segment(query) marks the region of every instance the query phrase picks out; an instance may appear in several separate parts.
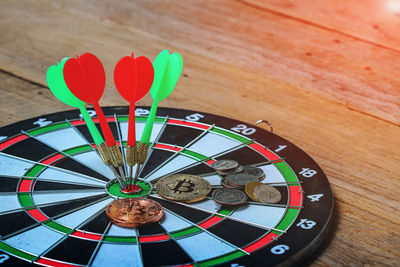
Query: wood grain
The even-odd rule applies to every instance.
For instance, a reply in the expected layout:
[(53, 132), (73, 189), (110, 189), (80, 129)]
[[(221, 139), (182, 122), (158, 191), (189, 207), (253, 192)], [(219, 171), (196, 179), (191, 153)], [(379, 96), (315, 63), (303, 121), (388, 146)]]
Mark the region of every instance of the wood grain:
[[(273, 122), (276, 133), (296, 144), (313, 157), (327, 174), (335, 194), (335, 225), (327, 244), (309, 263), (314, 266), (339, 265), (375, 265), (398, 266), (400, 262), (400, 178), (400, 143), (400, 48), (395, 29), (381, 26), (378, 36), (367, 28), (376, 21), (398, 17), (386, 17), (385, 13), (374, 12), (374, 21), (365, 26), (368, 14), (366, 7), (377, 5), (376, 1), (365, 1), (364, 13), (352, 10), (345, 1), (323, 1), (332, 5), (332, 9), (318, 1), (306, 0), (302, 6), (291, 1), (211, 1), (122, 1), (117, 4), (106, 1), (58, 2), (37, 1), (33, 2), (17, 1), (0, 3), (0, 120), (2, 125), (42, 114), (69, 109), (53, 97), (46, 87), (45, 74), (47, 67), (63, 57), (89, 51), (99, 56), (105, 66), (108, 80), (105, 94), (101, 101), (101, 105), (126, 105), (125, 101), (119, 96), (112, 83), (112, 71), (118, 59), (132, 51), (137, 55), (145, 55), (152, 59), (164, 48), (181, 52), (184, 62), (183, 75), (172, 95), (162, 102), (162, 106), (192, 109), (218, 114), (252, 123), (259, 119), (267, 119)], [(147, 95), (139, 104), (148, 105), (152, 102)]]

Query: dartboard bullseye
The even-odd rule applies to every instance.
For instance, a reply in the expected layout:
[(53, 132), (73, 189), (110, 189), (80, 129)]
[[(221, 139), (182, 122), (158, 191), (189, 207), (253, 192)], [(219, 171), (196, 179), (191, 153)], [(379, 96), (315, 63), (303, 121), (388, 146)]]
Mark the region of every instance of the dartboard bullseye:
[[(317, 248), (328, 232), (333, 208), (333, 195), (327, 178), (319, 166), (303, 151), (288, 141), (265, 130), (246, 123), (215, 115), (187, 110), (158, 108), (149, 140), (149, 152), (138, 173), (138, 178), (134, 193), (124, 190), (112, 171), (103, 162), (96, 149), (96, 144), (77, 110), (45, 115), (13, 124), (0, 129), (0, 242), (0, 259), (4, 265), (33, 264), (56, 266), (211, 266), (217, 265), (238, 266), (267, 266), (279, 264), (292, 264), (303, 260)], [(264, 171), (265, 176), (262, 182), (275, 188), (282, 194), (278, 203), (263, 203), (250, 200), (242, 206), (230, 206), (217, 203), (211, 197), (213, 190), (220, 188), (221, 176), (210, 165), (220, 159), (233, 159), (243, 166), (256, 166)], [(164, 210), (164, 216), (160, 221), (137, 228), (124, 228), (110, 222), (105, 211), (106, 206), (116, 199), (133, 197), (149, 198), (161, 204)], [(171, 174), (196, 174), (207, 180), (212, 186), (210, 194), (202, 201), (195, 203), (177, 202), (161, 198), (152, 187), (159, 178)], [(104, 107), (104, 114), (118, 145), (127, 147), (129, 107)], [(146, 107), (136, 107), (136, 138), (140, 140), (150, 108)], [(99, 129), (99, 122), (95, 110), (88, 111)], [(129, 174), (129, 166), (124, 164), (124, 172)]]

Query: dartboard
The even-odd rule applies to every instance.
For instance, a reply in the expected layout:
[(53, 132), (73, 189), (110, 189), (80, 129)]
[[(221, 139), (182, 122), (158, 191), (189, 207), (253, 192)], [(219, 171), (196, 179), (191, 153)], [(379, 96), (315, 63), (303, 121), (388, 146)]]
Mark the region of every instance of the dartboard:
[[(279, 264), (292, 264), (303, 260), (319, 246), (328, 232), (333, 208), (333, 196), (329, 182), (320, 167), (306, 153), (290, 142), (266, 130), (247, 123), (207, 113), (180, 109), (159, 108), (151, 137), (151, 147), (147, 158), (140, 170), (141, 194), (129, 195), (121, 191), (112, 171), (103, 164), (79, 111), (75, 110), (45, 115), (0, 128), (0, 251), (0, 262), (5, 265), (30, 264), (57, 266), (212, 266), (218, 265), (237, 266), (267, 266)], [(266, 175), (263, 182), (278, 189), (282, 197), (279, 203), (265, 203), (249, 201), (241, 206), (227, 206), (216, 203), (210, 196), (197, 203), (181, 203), (161, 198), (152, 187), (158, 178), (180, 173), (199, 175), (210, 182), (213, 190), (220, 188), (221, 176), (209, 166), (218, 159), (233, 159), (243, 166), (252, 165), (262, 169)], [(105, 207), (115, 199), (138, 196), (152, 199), (160, 203), (164, 210), (164, 216), (159, 222), (136, 228), (125, 228), (112, 224), (106, 215)], [(106, 107), (104, 112), (115, 137), (122, 149), (126, 145), (129, 107)], [(136, 136), (140, 139), (150, 107), (136, 107)], [(88, 110), (94, 121), (98, 125), (95, 111)]]

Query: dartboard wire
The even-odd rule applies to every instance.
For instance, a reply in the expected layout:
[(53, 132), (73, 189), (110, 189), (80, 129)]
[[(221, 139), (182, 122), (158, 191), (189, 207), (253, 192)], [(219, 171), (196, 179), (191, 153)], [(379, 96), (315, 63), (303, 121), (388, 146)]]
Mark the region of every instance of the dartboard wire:
[(127, 171), (127, 169), (126, 156), (124, 152), (123, 145), (123, 143), (120, 128), (117, 116), (114, 112), (113, 117), (114, 115), (114, 122), (116, 126), (118, 137), (120, 144), (120, 151), (123, 158), (123, 163), (125, 174), (129, 173)]
[[(193, 139), (193, 140), (183, 147), (178, 151), (177, 151), (167, 159), (161, 164), (154, 169), (148, 174), (142, 179), (146, 179), (158, 170), (164, 166), (179, 155), (181, 154), (181, 151), (183, 151), (193, 144), (195, 142), (196, 142), (205, 135), (210, 132), (210, 130), (216, 125), (212, 125), (210, 128), (205, 131), (203, 131), (200, 135)], [(177, 147), (176, 144), (175, 147)]]
[[(58, 154), (62, 154), (64, 157), (65, 158), (69, 158), (74, 161), (96, 172), (98, 171), (96, 170), (91, 167), (86, 165), (82, 162), (72, 157), (68, 154), (55, 148), (56, 147), (51, 146), (47, 143), (44, 142), (40, 140), (36, 137), (22, 130), (21, 131), (21, 132), (27, 135), (33, 139), (51, 148), (57, 152)], [(90, 176), (91, 177), (97, 179), (97, 178)], [(100, 172), (99, 174), (101, 174)]]
[[(101, 161), (102, 161), (101, 157), (99, 153), (96, 149), (93, 148), (93, 144), (91, 144), (77, 128), (67, 119), (65, 121), (70, 124), (70, 125), (75, 131), (77, 133), (86, 141), (86, 144), (90, 146), (92, 150), (92, 152), (93, 150)], [(113, 167), (114, 166), (108, 165), (110, 166), (105, 166), (108, 167), (110, 169), (115, 177), (118, 177), (118, 175)]]
[[(167, 234), (169, 238), (175, 242), (186, 254), (196, 266), (198, 266), (198, 262), (195, 260), (193, 258), (184, 247), (180, 245), (169, 231), (159, 222), (158, 223), (164, 230)], [(175, 215), (175, 213), (174, 213), (168, 209), (164, 208), (166, 210), (167, 210)], [(177, 217), (179, 218), (178, 215)]]
[(104, 239), (110, 228), (112, 223), (110, 222), (109, 222), (100, 239), (96, 247), (91, 256), (87, 265), (85, 266), (91, 266), (91, 265), (93, 261), (97, 255), (98, 252), (100, 248), (103, 243)]
[(160, 179), (170, 175), (181, 171), (187, 169), (196, 165), (198, 165), (221, 155), (237, 150), (251, 142), (253, 142), (253, 140), (248, 140), (250, 141), (245, 142), (226, 150), (215, 154), (211, 156), (204, 158), (206, 159), (199, 160), (195, 162), (176, 170), (169, 173), (165, 174), (162, 176), (154, 179), (149, 182), (154, 183), (156, 182)]
[(139, 174), (139, 178), (141, 174), (141, 173), (146, 165), (151, 156), (152, 152), (153, 154), (155, 144), (156, 144), (161, 137), (164, 132), (168, 122), (169, 116), (166, 116), (165, 121), (164, 121), (162, 126), (154, 141), (154, 142), (151, 143), (149, 150), (149, 152), (144, 162), (140, 167)]
[(142, 249), (141, 244), (139, 238), (140, 235), (138, 230), (137, 228), (133, 229), (135, 230), (136, 238), (137, 242), (138, 250), (139, 253), (141, 266), (144, 266), (144, 262)]
[(87, 175), (79, 173), (69, 170), (57, 167), (49, 164), (45, 164), (38, 162), (32, 161), (27, 159), (12, 155), (4, 153), (5, 152), (0, 152), (0, 156), (1, 155), (11, 158), (27, 162), (33, 165), (40, 165), (46, 167), (50, 169), (54, 169), (59, 171), (87, 179), (95, 181), (101, 183), (105, 184), (108, 183), (104, 181)]
[[(64, 234), (59, 240), (54, 243), (44, 251), (38, 255), (30, 262), (32, 263), (40, 259), (41, 257), (49, 252), (66, 239), (73, 233), (82, 226), (93, 219), (99, 215), (103, 212), (105, 208), (103, 207), (85, 220), (76, 226), (77, 227), (71, 228), (71, 229), (68, 233), (64, 233)], [(55, 229), (49, 228), (53, 230)], [(93, 204), (97, 204), (97, 201), (96, 203)], [(64, 262), (62, 261), (61, 261), (59, 262)], [(74, 212), (76, 211), (75, 209)]]
[(209, 211), (209, 210), (194, 206), (192, 206), (182, 202), (178, 202), (166, 199), (163, 198), (157, 195), (154, 194), (151, 196), (159, 199), (163, 199), (163, 200), (187, 207), (198, 210), (208, 213), (212, 215), (216, 215), (228, 218), (232, 220), (240, 222), (254, 226), (264, 229), (269, 230), (273, 230), (282, 233), (286, 233), (286, 231), (285, 231), (271, 227), (255, 223), (241, 219), (233, 217), (234, 216), (226, 215), (221, 213)]
[(247, 252), (242, 249), (243, 248), (238, 247), (231, 243), (217, 236), (206, 229), (200, 227), (196, 224), (190, 221), (178, 214), (177, 214), (169, 209), (168, 209), (164, 207), (164, 209), (168, 210), (171, 213), (182, 220), (197, 228), (200, 228), (201, 231), (204, 232), (217, 239), (231, 247), (244, 253), (248, 255), (250, 255), (251, 254)]

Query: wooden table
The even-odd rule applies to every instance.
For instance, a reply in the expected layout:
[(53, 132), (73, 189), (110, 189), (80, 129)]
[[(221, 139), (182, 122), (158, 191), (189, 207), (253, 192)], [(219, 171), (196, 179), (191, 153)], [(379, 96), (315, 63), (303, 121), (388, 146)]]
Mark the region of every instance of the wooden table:
[[(400, 10), (398, 1), (356, 1), (277, 0), (261, 1), (250, 0), (228, 1), (109, 1), (0, 1), (0, 126), (43, 114), (71, 109), (57, 100), (48, 89), (45, 78), (46, 68), (62, 58), (89, 51), (97, 55), (104, 64), (108, 79), (105, 93), (100, 103), (104, 105), (127, 105), (114, 88), (112, 74), (116, 60), (134, 51), (136, 55), (146, 55), (152, 60), (164, 48), (181, 53), (184, 61), (183, 76), (171, 96), (161, 106), (191, 109), (213, 113), (252, 123), (259, 119), (266, 119), (272, 122), (277, 134), (295, 143), (313, 157), (325, 171), (332, 185), (335, 196), (334, 226), (322, 249), (308, 262), (312, 265), (377, 265), (400, 266), (400, 260), (400, 151)], [(152, 102), (148, 96), (138, 104), (148, 105)]]

